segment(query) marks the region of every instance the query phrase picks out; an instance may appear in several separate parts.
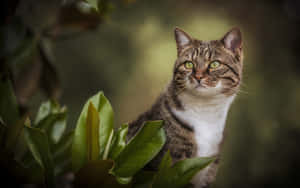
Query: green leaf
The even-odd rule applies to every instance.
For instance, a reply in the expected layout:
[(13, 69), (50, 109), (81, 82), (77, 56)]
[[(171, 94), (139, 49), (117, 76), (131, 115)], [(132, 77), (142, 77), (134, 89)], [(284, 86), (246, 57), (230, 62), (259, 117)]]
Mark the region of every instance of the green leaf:
[(108, 188), (128, 188), (132, 186), (129, 184), (125, 185), (121, 184), (119, 184), (114, 176), (108, 173), (110, 169), (111, 169), (113, 165), (113, 161), (111, 160), (97, 160), (95, 161), (91, 161), (84, 165), (76, 174), (75, 183), (74, 181), (75, 188), (87, 187), (88, 188), (95, 188), (99, 187)]
[(195, 158), (191, 158), (185, 159), (176, 163), (171, 167), (170, 166), (171, 158), (169, 153), (165, 154), (164, 158), (161, 163), (159, 169), (160, 167), (159, 171), (155, 177), (153, 185), (153, 187), (158, 188), (164, 188), (168, 187), (177, 188), (183, 187), (183, 186), (188, 184), (195, 174), (207, 166), (213, 161), (216, 159), (211, 157)]
[(67, 121), (66, 119), (67, 113), (62, 113), (61, 115), (55, 122), (52, 126), (52, 128), (50, 132), (50, 138), (52, 143), (58, 143), (62, 137), (65, 132), (65, 131), (67, 127), (66, 121)]
[(42, 103), (36, 116), (35, 123), (35, 127), (41, 128), (41, 129), (45, 130), (50, 140), (51, 145), (52, 144), (56, 144), (60, 140), (66, 129), (66, 127), (67, 111), (65, 107), (61, 108), (57, 102), (50, 100), (49, 101)]
[(19, 118), (19, 114), (16, 97), (15, 96), (11, 82), (8, 78), (2, 78), (1, 74), (0, 76), (0, 115), (8, 127), (12, 125), (15, 125), (17, 121)]
[(94, 8), (96, 10), (98, 10), (98, 1), (100, 0), (86, 0), (86, 2), (88, 2), (90, 6)]
[(101, 121), (100, 122), (100, 132), (99, 136), (100, 150), (100, 157), (102, 157), (104, 152), (105, 147), (106, 147), (109, 140), (109, 138), (114, 127), (114, 113), (111, 105), (107, 98), (106, 98), (102, 92), (100, 92), (100, 96), (98, 110)]
[(105, 160), (108, 158), (108, 155), (110, 151), (111, 147), (114, 134), (114, 130), (112, 130), (107, 143), (105, 147), (104, 153), (103, 154), (102, 159)]
[(51, 114), (60, 112), (61, 111), (59, 105), (59, 104), (52, 100), (47, 100), (49, 101), (44, 102), (41, 104), (37, 113), (36, 118), (34, 122), (35, 125), (37, 125), (40, 121), (44, 119)]
[(118, 158), (117, 157), (124, 148), (125, 148), (126, 144), (126, 138), (128, 131), (128, 124), (125, 124), (120, 127), (115, 135), (114, 139), (109, 156), (109, 158), (114, 159)]
[(25, 116), (23, 116), (23, 117), (15, 122), (16, 123), (8, 127), (5, 136), (5, 148), (11, 151), (14, 150), (14, 149), (16, 145), (20, 135), (24, 127), (24, 124), (27, 117)]
[(47, 187), (54, 187), (54, 166), (53, 159), (51, 154), (47, 136), (42, 130), (36, 128), (26, 127), (25, 128), (25, 139), (32, 154), (35, 159), (42, 168), (43, 168), (45, 176), (45, 182)]
[(103, 94), (104, 93), (100, 92), (95, 95), (88, 100), (84, 106), (82, 111), (78, 119), (75, 131), (72, 147), (72, 166), (74, 171), (78, 170), (84, 165), (87, 160), (87, 136), (86, 123), (88, 108), (88, 106), (91, 102), (97, 110), (100, 121), (99, 134), (98, 140), (100, 148), (99, 149), (99, 155), (98, 153), (99, 158), (102, 158), (105, 149), (109, 140), (110, 135), (112, 134), (114, 122), (113, 123), (114, 114), (111, 106), (109, 102)]
[(146, 171), (142, 170), (143, 171), (139, 171), (134, 177), (133, 182), (133, 188), (152, 188), (153, 179), (155, 175), (155, 172), (150, 171)]
[(52, 103), (49, 99), (48, 101), (44, 102), (41, 104), (37, 113), (36, 116), (34, 123), (35, 124), (37, 125), (38, 123), (49, 115), (51, 114), (52, 108)]
[(172, 160), (169, 149), (166, 154), (164, 156), (160, 163), (159, 168), (157, 175), (158, 176), (163, 175), (165, 172), (166, 171), (170, 168), (171, 168), (172, 164)]
[(99, 126), (100, 122), (97, 110), (96, 109), (93, 105), (94, 104), (90, 103), (88, 109), (87, 119), (86, 126), (87, 131), (86, 129), (87, 136), (86, 134), (87, 142), (87, 159), (88, 161), (97, 160), (99, 156), (99, 143), (98, 139), (99, 135)]
[(74, 131), (72, 131), (67, 134), (63, 136), (59, 143), (55, 144), (52, 149), (53, 157), (55, 164), (55, 174), (56, 176), (65, 172), (71, 169), (71, 160), (70, 155), (71, 157), (71, 150), (72, 142), (74, 134)]
[[(99, 134), (100, 118), (98, 113), (97, 110), (92, 102), (92, 100), (90, 100), (86, 116), (80, 116), (78, 121), (82, 124), (80, 124), (76, 127), (72, 148), (72, 161), (73, 169), (76, 171), (82, 167), (83, 165), (89, 161), (93, 160), (97, 160), (99, 157)], [(85, 112), (85, 106), (82, 112)], [(85, 122), (80, 122), (80, 119), (81, 121), (85, 120)]]
[(132, 181), (132, 177), (124, 177), (126, 178), (120, 177), (116, 177), (116, 180), (121, 184), (128, 184)]
[(54, 114), (51, 114), (49, 115), (38, 123), (35, 127), (43, 130), (47, 133), (50, 143), (57, 143), (63, 135), (66, 128), (66, 113), (58, 113)]
[(138, 171), (146, 165), (150, 160), (154, 158), (161, 149), (165, 143), (166, 139), (164, 131), (162, 127), (163, 125), (163, 121), (152, 121), (150, 122), (145, 122), (144, 126), (140, 130), (136, 135), (136, 136), (132, 138), (116, 159), (114, 168), (112, 172), (114, 174), (121, 177), (130, 177), (134, 175)]
[(74, 137), (74, 131), (72, 131), (65, 135), (64, 135), (62, 139), (57, 144), (53, 146), (53, 157), (54, 159), (61, 158), (65, 158), (70, 157), (67, 155), (70, 155), (73, 137)]
[[(14, 128), (15, 135), (16, 135), (14, 140), (15, 144), (12, 144), (13, 146), (8, 147), (11, 148), (10, 151), (13, 147), (14, 158), (19, 161), (22, 161), (22, 159), (27, 153), (30, 154), (30, 152), (28, 149), (28, 147), (24, 137), (24, 127), (26, 126), (30, 126), (31, 123), (29, 117), (28, 117), (24, 120), (26, 121), (22, 120), (21, 121), (19, 125), (19, 132), (20, 133), (16, 133), (18, 128), (18, 127)], [(31, 159), (34, 160), (32, 157), (31, 155)], [(8, 138), (9, 136), (7, 136), (7, 140)], [(26, 116), (22, 117), (25, 118)], [(8, 135), (8, 133), (6, 134)]]
[[(72, 140), (74, 135), (74, 131), (72, 131), (68, 133), (64, 135), (63, 135), (62, 139), (56, 144), (51, 147), (51, 152), (53, 157), (54, 165), (55, 163), (54, 172), (55, 176), (58, 176), (62, 174), (71, 170), (71, 152)], [(39, 165), (34, 161), (32, 161), (32, 154), (28, 153), (26, 157), (27, 159), (23, 163), (31, 169), (33, 169), (37, 168), (37, 164), (39, 168)]]

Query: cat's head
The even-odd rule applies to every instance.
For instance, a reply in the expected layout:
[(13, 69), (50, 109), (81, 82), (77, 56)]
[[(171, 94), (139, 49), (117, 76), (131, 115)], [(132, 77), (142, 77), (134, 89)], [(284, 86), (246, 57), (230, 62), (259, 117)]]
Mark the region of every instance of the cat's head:
[(177, 59), (175, 63), (174, 72), (173, 83), (178, 94), (182, 92), (187, 92), (194, 95), (205, 96), (216, 96), (223, 95), (230, 96), (235, 94), (238, 90), (241, 81), (243, 61), (242, 42), (241, 32), (238, 28), (234, 28), (227, 33), (220, 40), (202, 41), (191, 37), (181, 29), (177, 28), (175, 30), (175, 36), (177, 47)]

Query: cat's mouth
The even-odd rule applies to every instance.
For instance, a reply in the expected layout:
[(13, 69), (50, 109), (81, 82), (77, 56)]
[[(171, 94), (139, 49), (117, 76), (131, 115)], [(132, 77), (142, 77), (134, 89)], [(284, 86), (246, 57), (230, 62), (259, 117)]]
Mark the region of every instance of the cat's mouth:
[(208, 87), (204, 85), (201, 79), (199, 80), (193, 77), (193, 81), (192, 81), (195, 85), (195, 89), (200, 88), (206, 88)]
[(201, 80), (196, 82), (198, 84), (194, 87), (197, 89), (198, 88), (206, 88), (208, 87), (204, 85), (201, 83)]

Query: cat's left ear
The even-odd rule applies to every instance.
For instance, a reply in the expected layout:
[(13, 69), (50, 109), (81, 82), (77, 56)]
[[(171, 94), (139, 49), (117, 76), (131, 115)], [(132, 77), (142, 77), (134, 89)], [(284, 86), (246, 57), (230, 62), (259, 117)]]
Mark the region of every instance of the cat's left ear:
[(235, 53), (238, 49), (241, 50), (242, 48), (242, 36), (241, 32), (239, 28), (233, 28), (227, 33), (225, 35), (221, 40), (222, 44), (223, 42), (224, 47), (230, 50)]
[(180, 29), (176, 27), (174, 32), (175, 34), (175, 40), (176, 40), (178, 55), (180, 52), (184, 47), (192, 42), (192, 39), (187, 33)]

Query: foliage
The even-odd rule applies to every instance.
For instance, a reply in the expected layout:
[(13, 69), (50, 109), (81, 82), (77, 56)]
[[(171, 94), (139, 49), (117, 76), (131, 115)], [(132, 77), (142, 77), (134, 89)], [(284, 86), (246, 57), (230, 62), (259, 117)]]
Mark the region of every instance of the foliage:
[[(10, 15), (5, 15), (10, 22), (0, 27), (1, 48), (0, 83), (0, 165), (6, 169), (22, 184), (43, 184), (47, 187), (55, 187), (57, 178), (67, 173), (75, 173), (74, 187), (84, 186), (89, 187), (148, 187), (181, 187), (188, 183), (194, 174), (210, 163), (213, 159), (202, 158), (188, 159), (179, 162), (173, 165), (169, 153), (164, 157), (158, 172), (144, 172), (143, 167), (155, 157), (166, 142), (166, 137), (163, 128), (163, 120), (145, 122), (135, 137), (127, 142), (126, 138), (129, 125), (125, 124), (115, 130), (113, 107), (101, 91), (87, 100), (77, 121), (75, 130), (67, 130), (67, 108), (58, 104), (55, 99), (59, 96), (59, 81), (57, 72), (52, 63), (51, 48), (49, 53), (49, 40), (60, 37), (61, 28), (70, 28), (81, 31), (93, 29), (100, 24), (102, 20), (113, 7), (108, 0), (88, 0), (84, 1), (74, 1), (54, 7), (59, 7), (55, 23), (45, 23), (39, 28), (26, 21), (26, 15), (14, 16), (9, 20)], [(41, 104), (33, 121), (31, 121), (27, 107), (28, 100), (35, 94), (38, 89), (44, 90), (49, 100)], [(45, 2), (46, 7), (52, 3), (56, 3), (61, 1)], [(37, 3), (31, 4), (27, 6), (44, 6)], [(44, 7), (36, 7), (40, 10)]]
[(170, 187), (175, 188), (179, 188), (184, 186), (184, 185), (188, 184), (191, 179), (197, 172), (205, 167), (209, 164), (215, 159), (213, 158), (192, 158), (183, 160), (176, 163), (172, 166), (172, 159), (169, 152), (167, 152), (161, 162), (160, 167), (159, 165), (159, 170), (154, 179), (153, 186), (153, 187), (158, 188)]
[[(22, 110), (27, 111), (28, 102), (40, 89), (47, 97), (57, 99), (60, 95), (61, 91), (60, 86), (60, 79), (54, 63), (54, 59), (52, 49), (52, 42), (55, 40), (64, 40), (70, 36), (74, 37), (73, 33), (80, 33), (96, 29), (108, 15), (113, 8), (111, 0), (88, 0), (68, 1), (54, 0), (52, 1), (42, 0), (37, 3), (31, 0), (27, 1), (26, 0), (14, 1), (5, 0), (3, 4), (4, 9), (9, 11), (4, 13), (4, 23), (0, 22), (0, 57), (1, 61), (0, 68), (0, 74), (7, 76), (14, 81), (13, 86), (16, 90), (16, 98)], [(13, 115), (18, 112), (4, 111), (0, 109), (1, 114), (5, 113)], [(6, 102), (12, 102), (11, 99)], [(7, 92), (1, 90), (2, 93)], [(0, 100), (5, 103), (5, 100)], [(9, 12), (11, 10), (15, 11)]]
[(36, 162), (42, 167), (44, 172), (45, 184), (50, 187), (54, 187), (54, 164), (52, 154), (51, 154), (49, 145), (47, 137), (45, 132), (44, 132), (40, 129), (25, 127), (25, 138), (27, 142), (29, 148)]
[[(5, 123), (6, 117), (1, 118), (1, 134), (5, 135), (1, 143), (10, 147), (5, 147), (5, 157), (1, 157), (1, 163), (5, 163), (15, 153), (22, 153), (14, 151), (12, 145), (6, 143), (17, 143), (16, 139), (27, 143), (23, 149), (23, 153), (19, 161), (15, 160), (10, 168), (16, 168), (16, 166), (22, 166), (22, 171), (16, 173), (23, 173), (27, 171), (38, 172), (26, 174), (34, 177), (26, 177), (21, 181), (35, 183), (45, 182), (46, 187), (53, 187), (57, 176), (71, 170), (75, 173), (75, 186), (79, 187), (84, 184), (88, 187), (94, 187), (98, 185), (116, 187), (153, 187), (181, 187), (189, 182), (195, 173), (209, 164), (214, 159), (210, 158), (201, 158), (187, 159), (179, 162), (171, 166), (172, 162), (168, 152), (162, 161), (158, 173), (150, 172), (151, 176), (140, 176), (148, 173), (141, 170), (150, 160), (154, 158), (164, 145), (166, 138), (163, 128), (163, 121), (153, 121), (145, 122), (143, 126), (136, 135), (126, 144), (126, 136), (129, 126), (125, 124), (115, 131), (113, 130), (113, 111), (109, 102), (101, 91), (88, 100), (84, 106), (78, 119), (76, 129), (66, 134), (66, 107), (60, 107), (55, 101), (49, 101), (42, 103), (32, 126), (28, 118), (20, 118), (16, 115), (15, 120), (20, 128), (11, 130), (17, 126), (10, 126)], [(10, 85), (6, 84), (7, 88), (2, 88), (9, 91)], [(14, 94), (11, 91), (9, 94), (12, 99)], [(11, 138), (8, 134), (17, 135)], [(11, 108), (17, 108), (17, 106), (11, 106)], [(37, 175), (42, 172), (42, 176)], [(13, 134), (11, 132), (18, 131)]]

